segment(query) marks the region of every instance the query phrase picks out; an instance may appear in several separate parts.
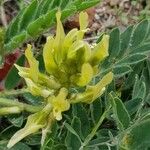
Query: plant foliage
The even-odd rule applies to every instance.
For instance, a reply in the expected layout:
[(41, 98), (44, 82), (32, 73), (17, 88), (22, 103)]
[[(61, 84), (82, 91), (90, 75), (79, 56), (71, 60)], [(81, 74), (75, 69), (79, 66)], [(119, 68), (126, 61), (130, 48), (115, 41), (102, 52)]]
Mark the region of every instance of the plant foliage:
[(23, 9), (18, 13), (17, 17), (13, 19), (13, 20), (8, 27), (6, 33), (4, 44), (5, 49), (5, 53), (11, 52), (13, 50), (21, 45), (25, 41), (37, 36), (44, 31), (48, 29), (53, 25), (57, 22), (56, 21), (55, 15), (59, 8), (62, 12), (62, 19), (66, 19), (69, 16), (77, 12), (77, 11), (81, 11), (94, 5), (98, 3), (101, 0), (43, 0), (39, 1), (37, 0), (33, 0), (30, 5)]
[[(100, 36), (96, 48), (92, 49), (94, 51), (93, 56), (88, 53), (91, 47), (87, 47), (87, 43), (77, 40), (78, 44), (74, 45), (76, 34), (82, 36), (83, 32), (79, 31), (73, 29), (69, 35), (70, 38), (65, 38), (69, 41), (66, 45), (71, 48), (65, 53), (63, 53), (63, 62), (57, 50), (62, 46), (63, 33), (61, 24), (58, 24), (62, 34), (56, 33), (62, 38), (48, 38), (47, 43), (50, 42), (50, 44), (45, 46), (45, 55), (44, 60), (38, 55), (39, 67), (38, 71), (38, 61), (33, 57), (30, 46), (28, 46), (28, 50), (25, 54), (30, 64), (30, 68), (18, 67), (20, 75), (25, 78), (27, 85), (30, 90), (26, 91), (20, 90), (5, 91), (1, 93), (0, 100), (0, 112), (3, 116), (5, 110), (5, 115), (9, 114), (8, 110), (11, 108), (12, 115), (7, 116), (7, 119), (12, 125), (0, 132), (0, 150), (7, 146), (8, 140), (17, 130), (23, 126), (28, 114), (20, 112), (27, 111), (32, 114), (28, 117), (26, 126), (22, 129), (12, 138), (10, 147), (16, 143), (12, 150), (26, 149), (55, 150), (141, 150), (139, 149), (148, 150), (150, 147), (150, 134), (149, 130), (150, 122), (150, 111), (149, 107), (150, 103), (150, 85), (150, 62), (148, 57), (150, 50), (150, 20), (144, 20), (137, 24), (129, 26), (126, 30), (122, 32), (117, 28), (114, 29), (107, 35)], [(60, 8), (62, 13), (62, 20), (78, 11), (80, 11), (92, 6), (99, 2), (99, 0), (40, 0), (42, 1), (33, 0), (30, 5), (22, 10), (9, 26), (6, 32), (6, 36), (4, 41), (0, 42), (0, 48), (4, 44), (5, 53), (10, 52), (27, 40), (36, 37), (41, 33), (48, 29), (56, 22), (55, 14)], [(5, 82), (6, 89), (13, 89), (20, 82), (20, 78), (15, 67), (12, 67), (7, 76)], [(49, 128), (49, 115), (51, 108), (56, 120), (61, 120), (53, 122), (51, 128)], [(107, 87), (103, 85), (106, 91), (101, 95), (102, 88), (97, 95), (98, 83), (104, 84), (104, 81), (108, 83)], [(80, 101), (71, 101), (67, 100), (79, 95), (81, 102), (91, 103), (89, 105), (80, 103), (73, 104)], [(107, 80), (103, 80), (109, 73), (113, 71), (114, 79), (111, 83)], [(41, 133), (26, 136), (30, 134), (39, 131), (42, 127), (42, 136), (47, 131), (41, 146)], [(22, 66), (24, 63), (24, 54), (15, 62)], [(64, 68), (72, 75), (72, 80), (61, 72)], [(17, 94), (28, 104), (14, 101)], [(50, 53), (49, 48), (53, 43), (57, 44), (53, 48), (55, 53)], [(52, 90), (53, 97), (47, 101), (47, 95)], [(36, 77), (41, 75), (42, 73), (44, 80), (36, 80)], [(87, 25), (85, 16), (80, 21), (85, 25)], [(83, 56), (91, 56), (91, 60), (82, 59)], [(60, 88), (60, 85), (56, 86), (57, 81), (66, 88)], [(17, 143), (16, 139), (22, 139), (26, 137), (22, 142)], [(91, 99), (91, 94), (96, 95), (92, 102)], [(95, 64), (97, 57), (99, 60), (99, 65)], [(61, 112), (68, 110), (64, 114), (62, 119)], [(49, 74), (54, 76), (54, 78), (47, 78)], [(95, 77), (93, 73), (95, 70), (98, 72)], [(70, 64), (65, 68), (63, 63)], [(60, 107), (59, 102), (61, 102), (64, 107)], [(13, 116), (13, 111), (19, 114)], [(55, 84), (48, 85), (48, 81)], [(74, 64), (78, 66), (78, 70), (74, 66)], [(89, 70), (93, 70), (90, 76)], [(71, 84), (71, 89), (67, 86)], [(60, 18), (57, 16), (58, 23)], [(71, 106), (67, 103), (73, 103)], [(109, 40), (109, 49), (108, 46), (108, 38)], [(71, 51), (74, 47), (75, 51)], [(73, 72), (69, 72), (72, 68)], [(104, 52), (102, 56), (102, 49)], [(79, 51), (84, 52), (80, 54)], [(50, 57), (48, 54), (52, 54)]]
[(150, 50), (150, 21), (148, 20), (143, 20), (143, 21), (136, 25), (129, 26), (125, 31), (120, 33), (119, 29), (117, 28), (113, 29), (111, 33), (110, 34), (110, 43), (109, 52), (110, 56), (107, 59), (103, 64), (102, 69), (102, 74), (104, 71), (104, 73), (112, 69), (114, 70), (114, 75), (115, 73), (116, 77), (120, 77), (130, 72), (132, 72), (132, 70), (135, 65), (135, 64), (139, 64), (142, 61), (148, 58), (148, 54)]

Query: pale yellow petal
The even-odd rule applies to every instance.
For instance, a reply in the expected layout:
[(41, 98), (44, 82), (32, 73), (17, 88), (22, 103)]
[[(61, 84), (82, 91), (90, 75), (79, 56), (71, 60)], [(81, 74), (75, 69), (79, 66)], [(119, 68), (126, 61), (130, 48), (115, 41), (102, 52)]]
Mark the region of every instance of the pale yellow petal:
[(90, 60), (91, 54), (91, 49), (89, 44), (85, 42), (84, 45), (85, 50), (84, 53), (84, 61), (86, 62)]
[(29, 44), (28, 43), (27, 48), (25, 51), (25, 55), (28, 60), (30, 67), (30, 75), (33, 81), (34, 80), (36, 83), (38, 80), (38, 73), (39, 71), (38, 66), (39, 64), (37, 60), (35, 59), (31, 50), (31, 45)]
[(27, 136), (38, 131), (38, 130), (44, 126), (40, 125), (30, 125), (30, 127), (26, 128), (24, 128), (15, 133), (14, 135), (10, 140), (7, 146), (9, 148), (13, 147), (13, 146)]
[(22, 112), (22, 108), (21, 108), (17, 106), (13, 106), (9, 107), (8, 106), (6, 107), (1, 107), (0, 110), (0, 116), (2, 116), (12, 114), (18, 114)]
[(73, 63), (77, 64), (77, 65), (76, 69), (79, 70), (80, 70), (81, 67), (83, 63), (88, 63), (90, 59), (91, 55), (91, 49), (88, 43), (80, 40), (75, 42), (74, 43), (70, 48), (68, 52), (68, 60), (72, 60), (70, 64), (71, 66)]
[(93, 76), (93, 70), (90, 64), (86, 63), (82, 65), (81, 74), (79, 78), (80, 79), (78, 79), (76, 84), (79, 86), (84, 86), (88, 84), (91, 80)]
[(57, 68), (56, 61), (55, 63), (54, 56), (54, 51), (53, 47), (54, 41), (53, 37), (48, 37), (47, 40), (46, 44), (44, 46), (43, 53), (43, 57), (45, 65), (46, 70), (49, 74), (53, 74)]
[(56, 119), (56, 120), (60, 121), (62, 119), (62, 115), (60, 110), (57, 110), (55, 107), (53, 110), (53, 114)]
[(91, 88), (87, 89), (87, 92), (92, 90), (93, 92), (93, 96), (92, 100), (89, 100), (88, 103), (90, 103), (94, 101), (96, 99), (102, 95), (105, 90), (105, 87), (112, 82), (113, 78), (113, 73), (111, 72), (107, 73), (94, 87), (89, 87)]
[(63, 56), (64, 60), (67, 55), (67, 51), (68, 53), (69, 48), (73, 43), (76, 39), (76, 38), (78, 31), (76, 28), (74, 29), (72, 29), (65, 37), (63, 45)]
[(47, 118), (51, 110), (51, 106), (49, 105), (47, 105), (44, 109), (39, 112), (36, 113), (29, 116), (27, 120), (27, 122), (24, 128), (15, 133), (11, 139), (10, 140), (7, 146), (9, 148), (10, 148), (20, 141), (27, 136), (38, 131), (40, 129), (46, 126), (47, 122)]
[(82, 41), (77, 41), (75, 42), (74, 42), (71, 46), (68, 51), (67, 58), (70, 59), (75, 59), (76, 57), (77, 52), (82, 48), (84, 47), (84, 42)]
[(100, 61), (104, 60), (107, 56), (109, 56), (108, 50), (109, 46), (109, 36), (108, 35), (104, 35), (101, 41), (94, 47), (92, 51), (91, 64), (94, 65), (98, 65)]
[(105, 87), (112, 82), (113, 78), (113, 74), (114, 73), (110, 72), (108, 73), (95, 85), (94, 90), (94, 94), (93, 99), (95, 99), (99, 97), (100, 96), (101, 96), (100, 90), (101, 92), (102, 88), (104, 90)]
[(38, 77), (39, 75), (39, 82), (38, 83), (43, 85), (44, 86), (48, 87), (46, 88), (55, 89), (59, 89), (61, 85), (60, 84), (57, 80), (56, 82), (56, 80), (53, 76), (49, 76), (45, 75), (47, 74), (39, 73)]
[(92, 86), (88, 86), (85, 92), (77, 94), (71, 101), (73, 103), (83, 102), (87, 103), (91, 103), (103, 94), (107, 85), (111, 83), (113, 79), (113, 74), (114, 73), (110, 72), (104, 76), (96, 85)]
[(54, 51), (55, 59), (58, 64), (61, 63), (62, 59), (62, 53), (61, 49), (62, 49), (65, 36), (64, 30), (63, 27), (61, 20), (61, 13), (59, 10), (56, 14), (57, 24), (56, 36), (54, 42)]
[(84, 33), (89, 29), (86, 29), (88, 25), (88, 14), (85, 12), (81, 12), (79, 15), (79, 19), (80, 29), (78, 33), (78, 40), (82, 40), (84, 35)]
[(81, 30), (85, 30), (87, 28), (88, 24), (89, 20), (88, 22), (88, 14), (85, 12), (81, 12), (79, 15), (80, 31)]
[(20, 65), (14, 64), (16, 68), (17, 68), (19, 72), (18, 73), (21, 77), (26, 78), (30, 78), (30, 68), (22, 67), (18, 66)]
[(41, 96), (45, 98), (46, 98), (54, 93), (54, 90), (47, 89), (44, 87), (38, 84), (33, 82), (31, 79), (27, 78), (25, 78), (25, 79), (27, 86), (28, 90), (34, 95), (37, 96)]
[(60, 91), (58, 95), (51, 100), (51, 101), (53, 108), (53, 114), (56, 119), (57, 120), (61, 120), (62, 118), (62, 114), (61, 113), (68, 110), (70, 108), (70, 104), (66, 99), (66, 98), (68, 94), (68, 93), (67, 89), (63, 88), (61, 89), (60, 90)]

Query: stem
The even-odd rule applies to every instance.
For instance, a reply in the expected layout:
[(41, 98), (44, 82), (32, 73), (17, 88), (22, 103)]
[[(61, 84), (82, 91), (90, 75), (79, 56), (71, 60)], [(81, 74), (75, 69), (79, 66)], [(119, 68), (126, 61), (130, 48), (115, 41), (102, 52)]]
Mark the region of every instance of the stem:
[(102, 123), (105, 118), (111, 107), (109, 107), (103, 114), (100, 118), (98, 122), (95, 126), (91, 132), (86, 138), (79, 150), (83, 150), (83, 149), (92, 139), (95, 135), (97, 130), (98, 130), (99, 127)]
[(21, 88), (23, 89), (11, 90), (7, 91), (7, 90), (0, 92), (0, 96), (4, 96), (13, 95), (17, 95), (27, 93), (29, 91), (25, 88)]
[(0, 109), (0, 116), (4, 115), (15, 114), (21, 113), (21, 109), (19, 107), (15, 106), (11, 107), (4, 107)]
[(100, 143), (94, 144), (95, 145), (86, 146), (89, 148), (93, 148), (97, 146), (106, 145), (112, 141), (110, 140), (108, 140), (108, 141)]
[(0, 105), (2, 106), (6, 106), (10, 107), (15, 106), (19, 107), (22, 111), (27, 111), (33, 113), (40, 111), (43, 107), (41, 106), (35, 106), (27, 104), (13, 100), (5, 98), (0, 98)]

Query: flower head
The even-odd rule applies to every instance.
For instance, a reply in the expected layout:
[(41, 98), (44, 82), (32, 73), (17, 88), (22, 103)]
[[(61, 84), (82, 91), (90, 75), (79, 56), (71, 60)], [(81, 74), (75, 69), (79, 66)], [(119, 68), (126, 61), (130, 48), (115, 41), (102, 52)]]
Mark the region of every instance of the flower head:
[(56, 15), (57, 21), (57, 28), (56, 37), (51, 36), (47, 38), (47, 41), (44, 47), (43, 54), (44, 61), (46, 70), (49, 74), (54, 76), (59, 82), (65, 86), (78, 86), (82, 87), (87, 85), (92, 79), (94, 76), (96, 72), (95, 71), (98, 66), (102, 60), (103, 61), (108, 55), (108, 49), (109, 37), (108, 35), (104, 35), (101, 41), (93, 48), (86, 42), (83, 39), (84, 34), (88, 29), (87, 30), (88, 22), (88, 17), (87, 13), (83, 12), (80, 13), (79, 18), (80, 26), (80, 30), (76, 29), (76, 28), (71, 30), (66, 36), (61, 22), (60, 20), (61, 18), (61, 14), (59, 11)]
[[(71, 102), (72, 103), (82, 102), (87, 103), (91, 103), (104, 93), (107, 85), (111, 83), (113, 76), (112, 72), (110, 72), (103, 77), (97, 84), (91, 85), (92, 80), (99, 71), (99, 66), (104, 59), (108, 56), (109, 39), (109, 35), (103, 35), (102, 39), (95, 47), (90, 46), (87, 42), (83, 40), (84, 35), (87, 30), (88, 22), (88, 16), (85, 12), (81, 12), (79, 16), (80, 29), (73, 29), (66, 35), (64, 31), (63, 26), (61, 22), (61, 14), (60, 10), (56, 15), (57, 25), (56, 37), (50, 36), (48, 37), (45, 45), (43, 51), (43, 58), (45, 66), (45, 72), (41, 73), (39, 70), (39, 62), (35, 58), (31, 49), (31, 45), (28, 45), (25, 54), (29, 64), (29, 67), (22, 67), (15, 65), (19, 71), (19, 75), (24, 78), (29, 92), (34, 95), (41, 96), (44, 98), (43, 108), (44, 109), (28, 117), (27, 123), (24, 128), (19, 131), (13, 136), (8, 144), (9, 148), (22, 139), (27, 136), (37, 131), (42, 128), (46, 129), (42, 138), (45, 139), (45, 135), (47, 132), (49, 125), (52, 121), (50, 116), (53, 116), (53, 119), (60, 120), (62, 119), (62, 112), (69, 110)], [(83, 91), (75, 94), (69, 92), (72, 87), (77, 88), (79, 87), (83, 89)]]

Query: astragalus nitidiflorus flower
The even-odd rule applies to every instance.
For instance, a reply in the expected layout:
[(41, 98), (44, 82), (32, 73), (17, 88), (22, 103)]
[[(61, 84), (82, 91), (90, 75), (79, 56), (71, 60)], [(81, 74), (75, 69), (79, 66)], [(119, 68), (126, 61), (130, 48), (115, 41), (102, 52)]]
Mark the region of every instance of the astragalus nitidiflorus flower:
[[(9, 148), (25, 137), (41, 129), (44, 131), (42, 139), (43, 140), (46, 134), (45, 129), (49, 129), (50, 124), (55, 120), (62, 120), (62, 112), (69, 110), (70, 104), (82, 102), (87, 103), (91, 103), (104, 93), (106, 86), (112, 81), (113, 77), (112, 72), (107, 73), (99, 82), (93, 85), (92, 80), (99, 72), (99, 66), (104, 59), (108, 56), (109, 36), (107, 35), (103, 35), (102, 39), (95, 47), (91, 47), (87, 42), (83, 40), (84, 34), (87, 30), (88, 22), (88, 15), (82, 11), (79, 16), (80, 28), (79, 30), (75, 28), (65, 35), (63, 27), (61, 21), (61, 11), (56, 14), (57, 23), (57, 27), (56, 36), (49, 36), (43, 50), (43, 58), (45, 66), (45, 73), (41, 73), (39, 70), (39, 62), (35, 59), (31, 50), (31, 45), (28, 45), (25, 54), (29, 64), (30, 68), (24, 67), (16, 66), (19, 71), (19, 75), (24, 78), (27, 85), (28, 91), (34, 95), (41, 96), (44, 98), (44, 105), (42, 110), (36, 113), (29, 116), (27, 120), (27, 123), (24, 128), (17, 132), (10, 140), (8, 144)], [(80, 87), (83, 89), (83, 92), (70, 93), (71, 89), (75, 89)]]

